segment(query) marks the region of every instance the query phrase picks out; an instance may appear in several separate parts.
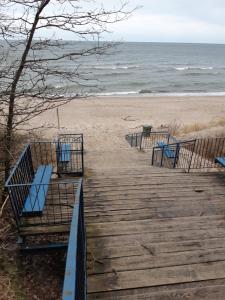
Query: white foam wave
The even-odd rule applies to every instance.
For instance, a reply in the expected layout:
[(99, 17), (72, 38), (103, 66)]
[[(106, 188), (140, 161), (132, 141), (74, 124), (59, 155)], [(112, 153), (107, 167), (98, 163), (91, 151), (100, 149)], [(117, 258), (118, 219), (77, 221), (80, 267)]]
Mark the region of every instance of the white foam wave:
[(183, 67), (175, 67), (174, 69), (178, 71), (193, 70), (212, 70), (215, 68), (211, 67), (198, 67), (190, 66), (187, 66)]
[(114, 96), (133, 96), (137, 95), (140, 97), (172, 97), (176, 96), (177, 97), (188, 97), (193, 96), (191, 97), (208, 96), (225, 96), (225, 91), (223, 92), (159, 92), (153, 91), (149, 93), (140, 93), (140, 91), (128, 91), (124, 92), (109, 92), (101, 93), (89, 94), (89, 96), (103, 96), (107, 97)]
[(118, 65), (111, 66), (107, 65), (109, 66), (105, 65), (107, 66), (97, 66), (93, 67), (93, 69), (100, 70), (125, 70), (139, 68), (139, 65), (120, 65), (116, 66)]
[(138, 91), (132, 91), (116, 92), (108, 92), (96, 93), (93, 95), (98, 96), (123, 96), (130, 95), (134, 95), (139, 93), (139, 89)]

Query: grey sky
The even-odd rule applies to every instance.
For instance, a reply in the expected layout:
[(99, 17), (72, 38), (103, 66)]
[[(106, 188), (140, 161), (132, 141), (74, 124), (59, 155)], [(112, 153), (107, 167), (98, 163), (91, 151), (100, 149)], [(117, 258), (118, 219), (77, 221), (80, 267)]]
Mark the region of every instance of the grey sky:
[[(109, 26), (108, 28), (112, 33), (103, 35), (102, 40), (126, 41), (169, 42), (182, 42), (217, 43), (225, 43), (225, 0), (128, 0), (130, 9), (140, 6), (129, 19)], [(103, 3), (105, 8), (108, 9), (113, 7), (118, 8), (123, 0), (96, 0), (97, 3)], [(70, 33), (64, 32), (62, 36), (56, 34), (56, 36), (66, 39), (72, 39), (75, 37)], [(85, 3), (87, 10), (97, 6), (90, 0), (86, 2), (81, 1), (81, 3)], [(49, 10), (54, 9), (50, 5)], [(53, 7), (57, 10), (57, 6)]]
[[(171, 42), (196, 42), (219, 43), (225, 43), (225, 0), (138, 0), (130, 0), (130, 6), (134, 8), (137, 4), (143, 6), (136, 11), (130, 19), (121, 23), (115, 24), (110, 28), (114, 32), (110, 38), (115, 39), (121, 39), (127, 41), (148, 41)], [(106, 0), (103, 4), (107, 4)]]

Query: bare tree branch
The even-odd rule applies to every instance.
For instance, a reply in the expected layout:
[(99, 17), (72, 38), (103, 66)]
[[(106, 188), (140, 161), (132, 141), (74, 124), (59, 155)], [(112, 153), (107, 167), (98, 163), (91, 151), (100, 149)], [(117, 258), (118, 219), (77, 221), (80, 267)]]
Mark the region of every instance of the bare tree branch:
[[(126, 2), (116, 9), (105, 9), (102, 4), (98, 5), (97, 1), (78, 0), (0, 0), (0, 41), (0, 57), (1, 61), (0, 72), (0, 124), (5, 130), (4, 140), (5, 166), (6, 172), (4, 177), (8, 178), (10, 166), (10, 154), (12, 150), (12, 139), (13, 131), (22, 126), (38, 115), (46, 111), (67, 103), (75, 96), (71, 95), (63, 96), (61, 89), (51, 85), (51, 78), (56, 82), (62, 82), (66, 85), (73, 84), (75, 88), (74, 95), (81, 95), (84, 88), (88, 86), (94, 90), (98, 85), (98, 79), (91, 80), (91, 72), (85, 73), (82, 69), (82, 62), (89, 56), (100, 56), (111, 48), (112, 44), (108, 43), (88, 44), (83, 47), (70, 47), (68, 42), (55, 38), (55, 33), (64, 34), (68, 32), (73, 35), (74, 39), (95, 40), (100, 38), (102, 33), (108, 32), (108, 25), (126, 19), (131, 13), (127, 8)], [(47, 38), (49, 29), (53, 36)], [(87, 4), (91, 3), (94, 8), (90, 9)]]

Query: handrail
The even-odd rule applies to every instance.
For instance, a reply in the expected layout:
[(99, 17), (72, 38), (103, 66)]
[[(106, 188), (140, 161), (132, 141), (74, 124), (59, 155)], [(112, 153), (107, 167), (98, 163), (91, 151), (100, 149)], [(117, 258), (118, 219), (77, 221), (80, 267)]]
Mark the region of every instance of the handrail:
[(5, 186), (8, 186), (10, 184), (10, 180), (11, 180), (13, 176), (21, 161), (23, 157), (28, 150), (30, 146), (29, 144), (26, 144), (24, 149), (20, 155), (13, 168), (12, 169), (10, 174), (5, 183)]
[(87, 291), (86, 274), (86, 237), (84, 221), (83, 199), (82, 184), (82, 178), (76, 193), (75, 204), (74, 206), (68, 246), (65, 273), (62, 300), (86, 300)]

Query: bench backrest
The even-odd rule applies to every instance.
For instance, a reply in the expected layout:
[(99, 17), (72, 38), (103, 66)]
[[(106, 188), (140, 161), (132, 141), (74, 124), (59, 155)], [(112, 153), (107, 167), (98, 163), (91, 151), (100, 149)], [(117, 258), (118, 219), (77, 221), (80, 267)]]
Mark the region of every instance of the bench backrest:
[(22, 211), (24, 204), (25, 201), (29, 192), (30, 184), (32, 183), (34, 176), (34, 168), (33, 168), (31, 152), (30, 145), (26, 145), (25, 149), (24, 150), (20, 156), (9, 177), (5, 185), (8, 191), (15, 218), (17, 223), (19, 222)]

